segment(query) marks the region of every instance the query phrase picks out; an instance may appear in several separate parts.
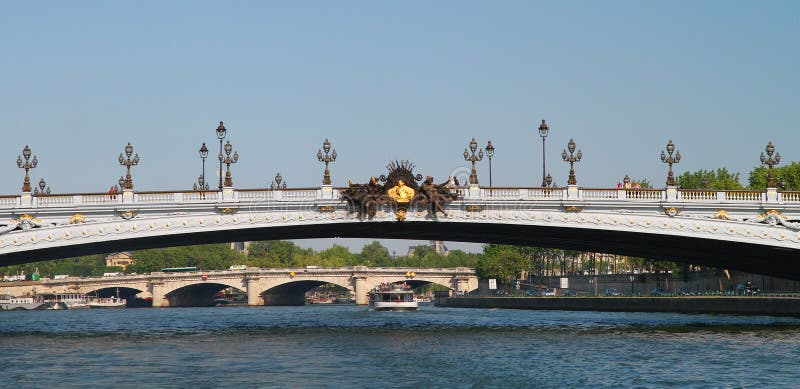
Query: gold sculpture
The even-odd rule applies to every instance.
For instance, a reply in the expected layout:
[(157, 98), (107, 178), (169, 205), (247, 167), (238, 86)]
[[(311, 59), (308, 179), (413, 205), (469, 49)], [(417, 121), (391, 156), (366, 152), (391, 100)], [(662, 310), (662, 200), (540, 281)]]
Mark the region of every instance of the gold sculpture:
[(399, 180), (397, 185), (389, 189), (387, 193), (394, 200), (399, 203), (407, 203), (411, 201), (415, 194), (415, 190), (408, 186), (406, 186), (403, 180)]

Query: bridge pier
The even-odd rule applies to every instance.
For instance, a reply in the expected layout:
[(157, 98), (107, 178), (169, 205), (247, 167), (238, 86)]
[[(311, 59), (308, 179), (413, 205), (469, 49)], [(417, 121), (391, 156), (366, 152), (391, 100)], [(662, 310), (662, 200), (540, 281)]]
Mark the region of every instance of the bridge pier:
[(257, 306), (264, 305), (264, 302), (260, 295), (259, 290), (259, 278), (255, 277), (248, 277), (246, 280), (246, 286), (247, 300), (248, 306)]
[(455, 280), (454, 285), (456, 291), (462, 291), (466, 293), (472, 290), (470, 287), (470, 279), (465, 277), (455, 277), (454, 280)]
[(368, 305), (368, 297), (367, 276), (353, 276), (354, 289), (355, 297), (355, 303), (358, 305)]
[(165, 292), (163, 283), (157, 283), (153, 282), (155, 283), (151, 283), (152, 305), (153, 308), (168, 307), (169, 303), (165, 298)]

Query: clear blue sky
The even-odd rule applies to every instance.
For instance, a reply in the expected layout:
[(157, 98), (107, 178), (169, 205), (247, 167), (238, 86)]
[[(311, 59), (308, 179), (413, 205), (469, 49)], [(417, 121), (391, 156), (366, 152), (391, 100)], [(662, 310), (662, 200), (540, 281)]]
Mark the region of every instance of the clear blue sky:
[[(657, 156), (671, 138), (684, 157), (676, 172), (725, 166), (745, 177), (770, 139), (786, 161), (800, 160), (800, 43), (800, 1), (586, 1), (296, 2), (238, 1), (50, 2), (4, 2), (0, 19), (0, 120), (5, 129), (0, 151), (6, 162), (0, 164), (0, 193), (19, 193), (23, 174), (14, 161), (28, 143), (41, 162), (31, 175), (36, 182), (43, 176), (55, 192), (106, 191), (124, 171), (115, 160), (127, 142), (132, 142), (142, 161), (134, 170), (134, 184), (138, 190), (189, 189), (200, 172), (199, 143), (207, 142), (211, 150), (207, 175), (213, 175), (218, 145), (213, 131), (222, 119), (241, 161), (233, 167), (235, 187), (264, 187), (279, 171), (291, 186), (319, 186), (323, 170), (315, 155), (325, 137), (329, 137), (340, 156), (331, 168), (335, 186), (384, 173), (387, 161), (406, 158), (416, 163), (418, 172), (440, 180), (466, 165), (461, 154), (471, 137), (495, 144), (494, 185), (538, 185), (541, 180), (541, 141), (535, 129), (543, 118), (551, 125), (546, 167), (559, 184), (565, 184), (568, 168), (558, 155), (572, 136), (585, 156), (576, 169), (581, 186), (613, 187), (626, 174), (662, 185), (667, 171)], [(482, 182), (488, 182), (488, 165), (484, 160), (479, 170)]]

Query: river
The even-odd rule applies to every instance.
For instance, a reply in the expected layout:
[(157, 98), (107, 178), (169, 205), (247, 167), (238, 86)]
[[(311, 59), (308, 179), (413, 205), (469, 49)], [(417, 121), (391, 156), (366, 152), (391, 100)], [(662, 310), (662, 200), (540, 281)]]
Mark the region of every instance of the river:
[(695, 315), (658, 313), (622, 313), (439, 308), (425, 304), (418, 312), (369, 312), (366, 307), (313, 305), (302, 307), (237, 307), (0, 312), (0, 387), (21, 388), (61, 387), (164, 388), (376, 387), (511, 388), (586, 387), (795, 387), (800, 381), (800, 319), (758, 316)]

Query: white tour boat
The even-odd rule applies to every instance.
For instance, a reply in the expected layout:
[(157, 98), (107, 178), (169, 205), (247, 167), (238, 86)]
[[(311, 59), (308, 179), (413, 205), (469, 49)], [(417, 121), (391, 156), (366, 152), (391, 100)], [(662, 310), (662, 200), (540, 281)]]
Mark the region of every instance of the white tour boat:
[(0, 295), (0, 310), (27, 310), (42, 309), (45, 303), (40, 297), (17, 297), (6, 295)]
[(413, 290), (406, 284), (384, 284), (372, 290), (369, 294), (369, 308), (376, 311), (414, 311), (418, 309), (418, 303), (414, 299)]
[(117, 297), (101, 298), (89, 297), (87, 301), (88, 308), (125, 308), (127, 303), (126, 299)]

